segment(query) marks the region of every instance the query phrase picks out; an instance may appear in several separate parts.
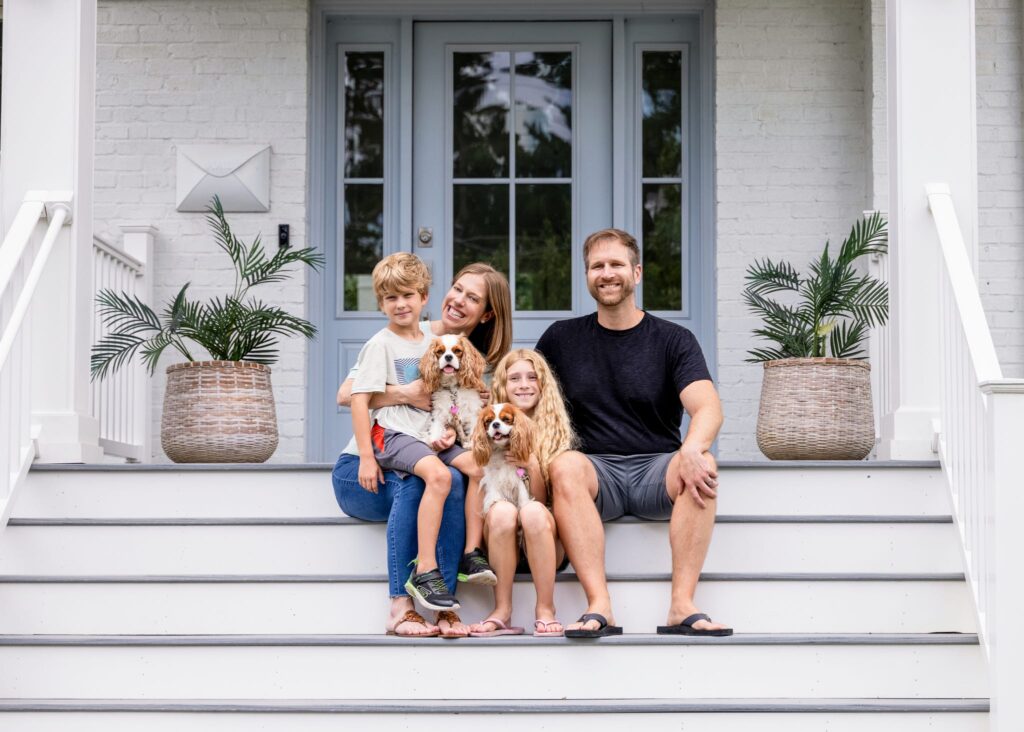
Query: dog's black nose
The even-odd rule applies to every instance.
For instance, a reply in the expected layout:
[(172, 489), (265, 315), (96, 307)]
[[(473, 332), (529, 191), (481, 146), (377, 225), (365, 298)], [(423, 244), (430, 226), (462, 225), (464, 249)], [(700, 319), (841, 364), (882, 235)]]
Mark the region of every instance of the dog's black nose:
[(491, 426), (492, 426), (492, 428), (496, 429), (500, 427), (500, 422), (498, 421), (494, 421)]
[(452, 361), (453, 357), (453, 355), (451, 354), (445, 354), (444, 359), (449, 362)]

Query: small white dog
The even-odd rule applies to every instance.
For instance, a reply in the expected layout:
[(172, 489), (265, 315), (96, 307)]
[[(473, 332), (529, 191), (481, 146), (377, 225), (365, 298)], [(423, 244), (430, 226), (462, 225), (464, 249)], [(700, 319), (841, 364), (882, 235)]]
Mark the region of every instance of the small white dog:
[(484, 469), (480, 487), (484, 492), (483, 511), (485, 515), (492, 505), (501, 500), (505, 500), (520, 508), (533, 499), (529, 489), (528, 475), (525, 469), (516, 467), (505, 458), (509, 456), (518, 462), (527, 462), (532, 452), (533, 422), (520, 410), (509, 403), (496, 403), (483, 408), (473, 436), (473, 454), (476, 463)]
[(428, 444), (443, 438), (448, 427), (454, 428), (457, 442), (464, 447), (468, 446), (482, 403), (480, 391), (487, 390), (482, 379), (485, 363), (483, 358), (473, 345), (463, 336), (445, 335), (434, 339), (430, 347), (421, 359), (420, 370), (425, 386), (432, 394), (432, 414), (427, 440)]

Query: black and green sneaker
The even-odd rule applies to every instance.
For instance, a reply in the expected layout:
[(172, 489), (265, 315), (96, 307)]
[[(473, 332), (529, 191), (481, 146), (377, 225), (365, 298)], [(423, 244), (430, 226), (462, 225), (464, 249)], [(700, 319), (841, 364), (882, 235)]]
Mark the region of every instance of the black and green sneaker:
[(414, 570), (405, 584), (406, 592), (426, 608), (437, 611), (448, 610), (460, 610), (460, 605), (455, 597), (450, 592), (439, 570), (433, 570), (419, 574)]
[(497, 578), (481, 549), (478, 547), (464, 554), (460, 562), (458, 581), (473, 584), (492, 586), (497, 585)]

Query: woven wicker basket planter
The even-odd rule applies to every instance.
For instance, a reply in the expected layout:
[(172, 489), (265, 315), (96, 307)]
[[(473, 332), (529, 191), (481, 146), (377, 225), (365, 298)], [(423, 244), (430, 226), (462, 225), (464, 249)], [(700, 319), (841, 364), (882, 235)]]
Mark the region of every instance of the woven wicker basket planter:
[(875, 440), (870, 383), (870, 365), (865, 361), (829, 358), (799, 358), (763, 362), (764, 372), (756, 434), (758, 447), (771, 460), (859, 460), (865, 458), (872, 449)]
[(269, 367), (249, 362), (207, 361), (176, 364), (167, 368), (167, 382), (161, 426), (161, 445), (168, 458), (178, 463), (260, 463), (270, 458), (278, 446), (277, 420)]

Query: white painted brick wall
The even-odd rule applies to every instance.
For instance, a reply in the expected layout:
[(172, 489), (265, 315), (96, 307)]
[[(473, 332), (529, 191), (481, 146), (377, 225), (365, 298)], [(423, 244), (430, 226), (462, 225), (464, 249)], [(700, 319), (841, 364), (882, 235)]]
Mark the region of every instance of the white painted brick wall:
[(1020, 0), (976, 0), (977, 121), (978, 131), (979, 268), (979, 288), (1004, 374), (1013, 377), (1024, 376), (1024, 137), (1022, 133), (1022, 26), (1024, 22)]
[[(1022, 86), (1022, 27), (1024, 23), (1020, 0), (976, 0), (976, 76), (978, 147), (979, 261), (978, 276), (979, 288), (1004, 374), (1011, 377), (1024, 377), (1024, 154)], [(871, 0), (873, 50), (872, 155), (874, 169), (872, 202), (874, 207), (888, 210), (888, 179), (886, 145), (885, 38), (885, 0)]]
[[(158, 227), (153, 264), (155, 303), (160, 304), (172, 297), (186, 280), (192, 283), (190, 294), (198, 299), (223, 294), (234, 285), (230, 263), (208, 233), (204, 215), (175, 211), (175, 146), (222, 141), (271, 144), (271, 210), (265, 214), (228, 214), (235, 231), (247, 243), (259, 232), (270, 247), (276, 247), (277, 224), (290, 224), (293, 247), (306, 246), (306, 178), (308, 1), (299, 0), (100, 0), (98, 10), (98, 55), (95, 229), (116, 239), (119, 224), (150, 224)], [(299, 462), (305, 460), (306, 344), (298, 338), (281, 342), (281, 359), (272, 369), (280, 436), (275, 462)], [(286, 284), (257, 291), (261, 298), (301, 315), (306, 312), (306, 276), (300, 272)], [(159, 423), (164, 387), (163, 367), (181, 359), (169, 353), (159, 369), (153, 387), (155, 460), (166, 460), (159, 448)]]
[(827, 240), (840, 241), (866, 205), (870, 152), (866, 129), (864, 4), (859, 0), (837, 0), (825, 4), (817, 0), (722, 0), (716, 4), (717, 82), (716, 91), (718, 348), (719, 382), (727, 419), (719, 442), (723, 459), (760, 459), (754, 433), (760, 393), (761, 366), (744, 362), (758, 320), (747, 313), (741, 299), (745, 269), (756, 257), (786, 258), (802, 271)]

